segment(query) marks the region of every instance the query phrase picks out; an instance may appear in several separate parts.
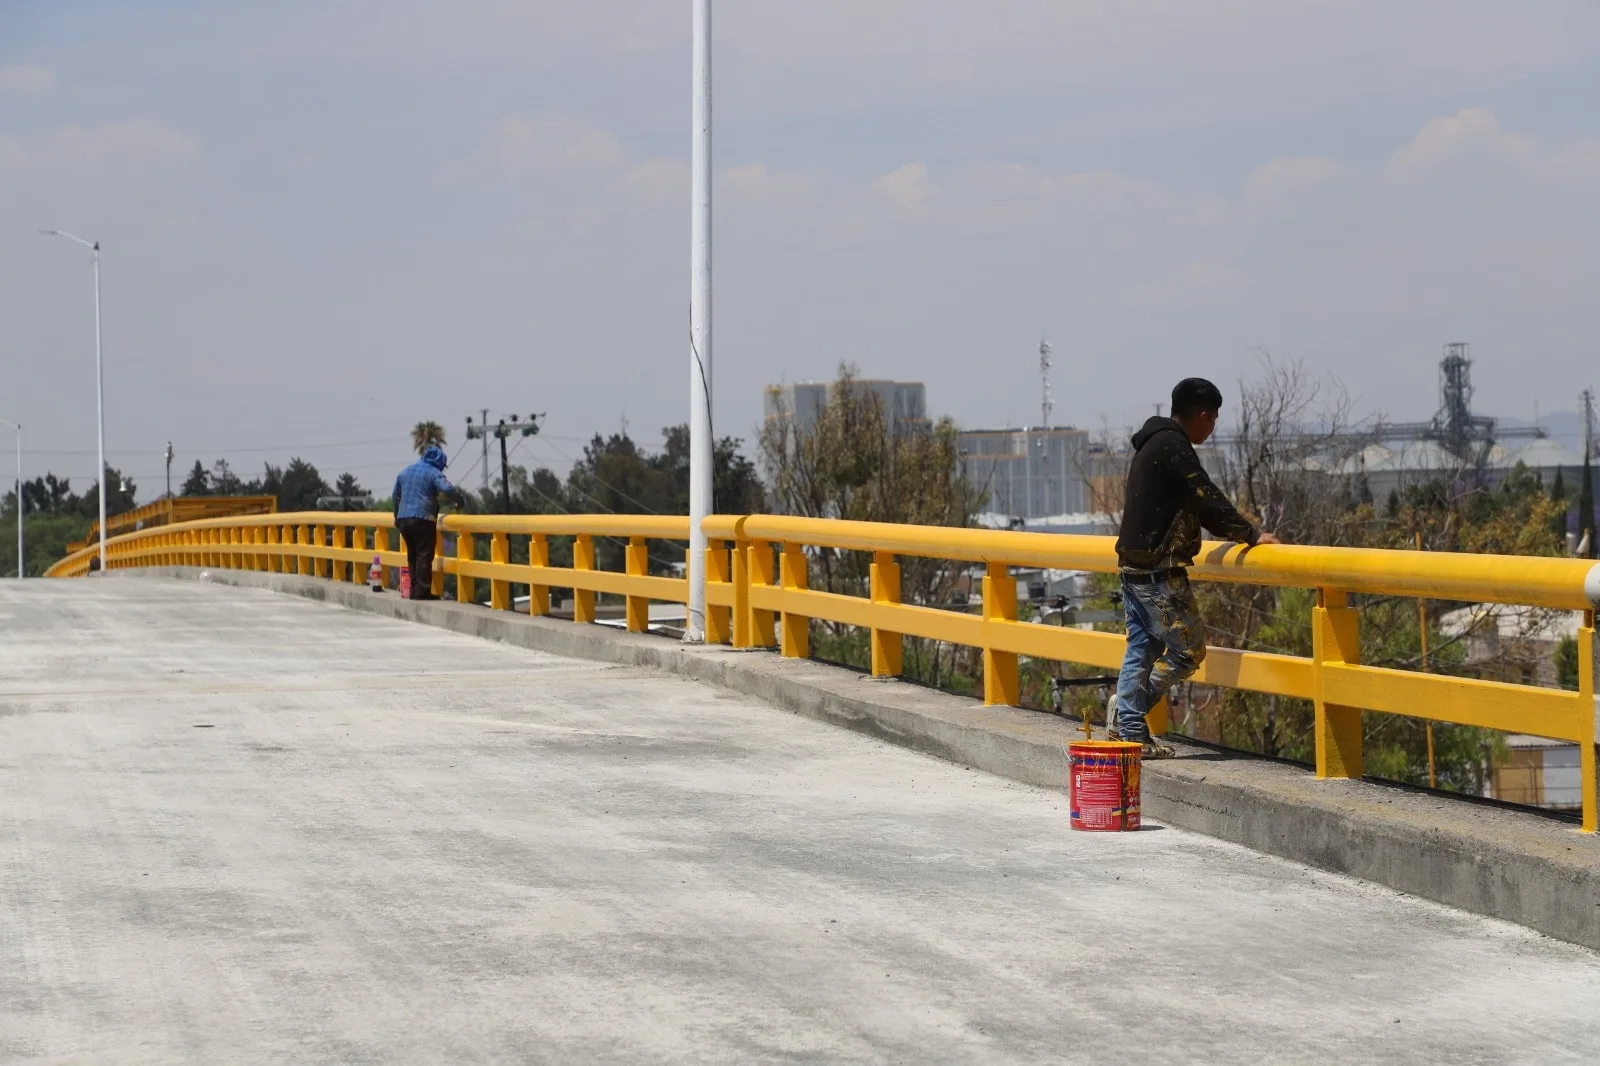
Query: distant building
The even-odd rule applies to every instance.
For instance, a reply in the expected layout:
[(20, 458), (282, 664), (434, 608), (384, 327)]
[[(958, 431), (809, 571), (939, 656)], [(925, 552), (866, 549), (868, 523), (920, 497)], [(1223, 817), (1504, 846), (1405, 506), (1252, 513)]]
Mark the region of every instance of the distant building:
[[(1350, 477), (1358, 491), (1363, 490), (1379, 508), (1384, 505), (1392, 493), (1403, 494), (1406, 490), (1439, 481), (1450, 482), (1471, 472), (1463, 461), (1436, 442), (1424, 441), (1380, 441), (1366, 446), (1329, 472)], [(1575, 498), (1581, 477), (1582, 459), (1548, 438), (1492, 445), (1485, 456), (1484, 473), (1490, 482), (1498, 482), (1520, 463), (1539, 477), (1546, 489), (1553, 489), (1559, 472), (1569, 495)]]
[(963, 475), (988, 497), (984, 510), (1025, 520), (1096, 511), (1090, 490), (1091, 465), (1088, 433), (1071, 427), (1044, 429), (1021, 428), (961, 431), (958, 436)]
[[(930, 424), (927, 411), (925, 383), (872, 379), (856, 379), (852, 384), (857, 393), (877, 396), (892, 432), (897, 436), (912, 436), (928, 431)], [(833, 382), (802, 382), (769, 386), (764, 392), (764, 416), (769, 425), (787, 417), (794, 433), (803, 437), (813, 430), (828, 402)]]
[[(1464, 664), (1471, 676), (1493, 681), (1552, 688), (1560, 686), (1558, 655), (1562, 642), (1578, 638), (1581, 616), (1572, 612), (1554, 612), (1515, 606), (1476, 604), (1444, 614), (1439, 620), (1439, 630), (1446, 637), (1464, 644)], [(1492, 759), (1488, 794), (1497, 799), (1556, 809), (1581, 809), (1580, 751), (1575, 743), (1517, 734), (1508, 736), (1506, 757)]]

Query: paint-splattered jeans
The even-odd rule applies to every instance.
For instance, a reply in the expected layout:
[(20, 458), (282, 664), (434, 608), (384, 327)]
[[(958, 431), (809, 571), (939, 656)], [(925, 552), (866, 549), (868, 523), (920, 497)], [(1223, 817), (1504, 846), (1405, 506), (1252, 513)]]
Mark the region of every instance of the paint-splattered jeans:
[(1206, 648), (1203, 628), (1186, 572), (1180, 569), (1160, 581), (1148, 583), (1122, 580), (1127, 632), (1127, 648), (1117, 688), (1117, 732), (1124, 741), (1144, 742), (1151, 739), (1146, 716), (1174, 684), (1191, 676), (1205, 658)]

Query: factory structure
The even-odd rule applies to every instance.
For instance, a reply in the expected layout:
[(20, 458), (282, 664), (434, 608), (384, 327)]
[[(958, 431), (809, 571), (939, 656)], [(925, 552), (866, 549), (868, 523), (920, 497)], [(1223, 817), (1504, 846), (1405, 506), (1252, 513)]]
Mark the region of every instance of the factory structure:
[[(1381, 422), (1320, 439), (1328, 445), (1316, 461), (1334, 481), (1378, 506), (1409, 488), (1445, 479), (1495, 482), (1521, 464), (1552, 486), (1559, 475), (1575, 498), (1585, 468), (1583, 455), (1559, 444), (1537, 427), (1505, 426), (1472, 410), (1471, 349), (1466, 343), (1446, 344), (1440, 364), (1440, 405), (1433, 419), (1419, 422)], [(1131, 455), (1126, 440), (1096, 440), (1084, 429), (1053, 424), (1052, 346), (1039, 342), (1040, 418), (1036, 425), (960, 429), (958, 439), (963, 475), (986, 494), (979, 522), (990, 527), (1078, 533), (1113, 531)], [(927, 432), (931, 425), (924, 383), (914, 381), (856, 379), (854, 387), (877, 396), (893, 433), (899, 436)], [(808, 433), (827, 403), (831, 382), (807, 382), (768, 387), (764, 401), (767, 422), (786, 417), (795, 434)], [(1224, 433), (1199, 451), (1203, 463), (1220, 481), (1226, 481), (1230, 450), (1237, 441)], [(1586, 393), (1587, 449), (1594, 454), (1592, 401)]]

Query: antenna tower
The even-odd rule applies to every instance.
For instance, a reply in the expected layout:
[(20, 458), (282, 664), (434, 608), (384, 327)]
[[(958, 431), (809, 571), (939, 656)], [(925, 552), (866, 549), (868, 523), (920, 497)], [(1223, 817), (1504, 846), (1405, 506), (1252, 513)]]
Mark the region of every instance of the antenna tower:
[(1039, 346), (1039, 363), (1042, 389), (1041, 398), (1041, 428), (1050, 429), (1054, 404), (1052, 394), (1050, 373), (1053, 366), (1052, 347), (1047, 340), (1042, 337)]

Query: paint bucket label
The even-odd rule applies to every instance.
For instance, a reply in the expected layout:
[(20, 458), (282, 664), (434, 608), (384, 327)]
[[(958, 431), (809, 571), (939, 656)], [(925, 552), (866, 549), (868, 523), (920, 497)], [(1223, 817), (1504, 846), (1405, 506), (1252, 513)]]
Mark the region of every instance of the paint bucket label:
[(1077, 741), (1068, 746), (1070, 807), (1070, 824), (1072, 829), (1090, 831), (1134, 831), (1140, 828), (1140, 775), (1142, 746), (1136, 743), (1113, 741)]
[(411, 583), (411, 574), (408, 566), (402, 566), (400, 569), (399, 588), (399, 596), (404, 599), (410, 599)]

